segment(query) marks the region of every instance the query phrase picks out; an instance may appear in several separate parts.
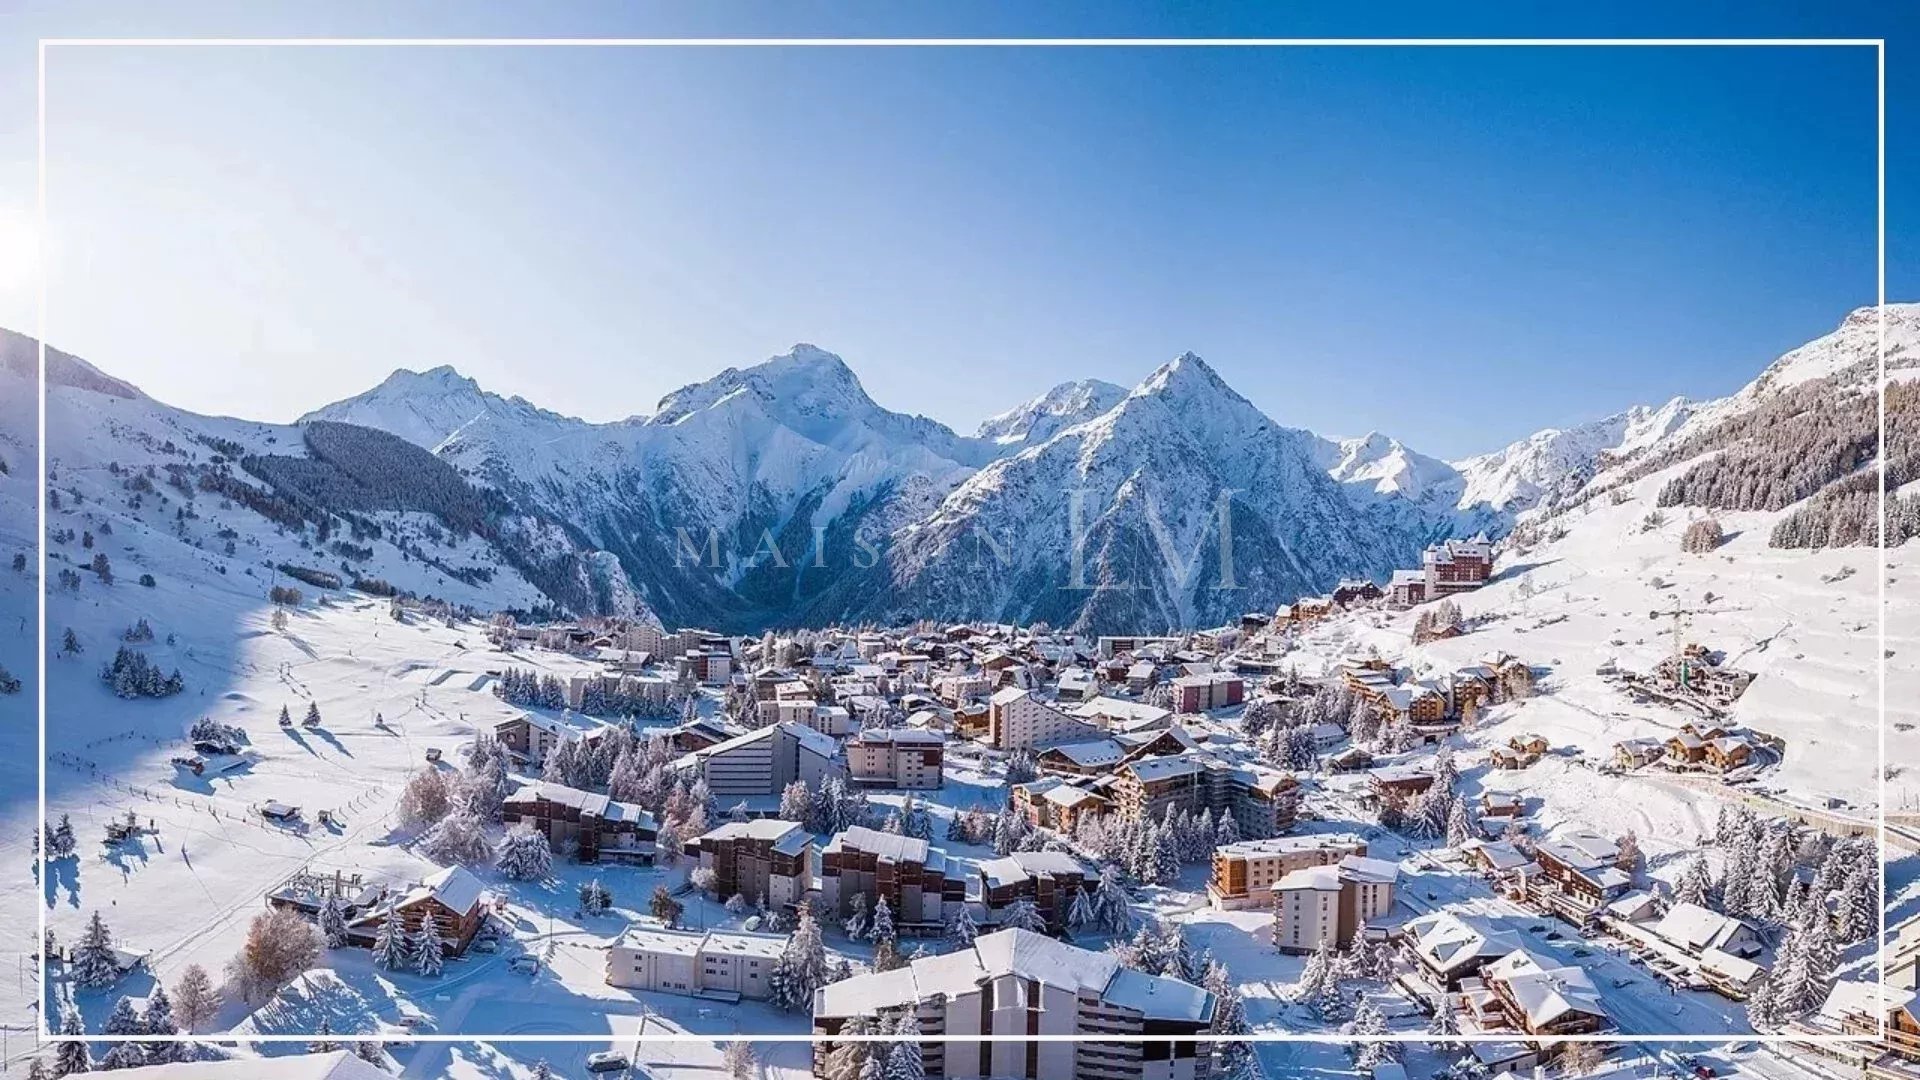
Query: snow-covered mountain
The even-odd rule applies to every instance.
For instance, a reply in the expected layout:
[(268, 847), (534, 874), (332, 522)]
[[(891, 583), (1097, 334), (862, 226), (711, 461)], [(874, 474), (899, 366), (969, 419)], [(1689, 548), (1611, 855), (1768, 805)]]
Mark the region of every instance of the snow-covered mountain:
[(1063, 429), (1102, 415), (1119, 403), (1129, 393), (1125, 387), (1095, 379), (1087, 379), (1059, 384), (1040, 396), (982, 422), (975, 436), (1005, 448), (1019, 448), (1042, 444)]
[(1621, 413), (1567, 429), (1547, 428), (1494, 452), (1464, 459), (1451, 465), (1458, 475), (1457, 506), (1517, 512), (1531, 508), (1550, 493), (1575, 487), (1589, 480), (1606, 462), (1619, 459), (1643, 449), (1678, 430), (1692, 414), (1697, 405), (1677, 397), (1658, 407), (1636, 406)]
[[(1067, 383), (983, 423), (974, 437), (876, 404), (841, 358), (811, 345), (674, 390), (648, 415), (597, 425), (490, 392), (450, 368), (397, 372), (369, 391), (313, 411), (292, 428), (207, 418), (172, 409), (79, 360), (52, 352), (57, 412), (97, 443), (97, 459), (169, 465), (164, 449), (220, 446), (255, 463), (235, 477), (298, 505), (344, 513), (372, 506), (417, 517), (423, 505), (460, 517), (481, 544), (474, 566), (443, 565), (474, 580), (491, 568), (572, 610), (649, 607), (667, 622), (725, 627), (908, 617), (1040, 618), (1061, 625), (1143, 628), (1213, 621), (1324, 589), (1343, 576), (1383, 577), (1437, 538), (1485, 529), (1499, 537), (1542, 501), (1563, 502), (1610, 469), (1648, 458), (1784, 389), (1859, 365), (1873, 354), (1878, 323), (1870, 311), (1774, 363), (1749, 387), (1721, 401), (1641, 407), (1573, 428), (1545, 430), (1499, 451), (1448, 464), (1380, 433), (1338, 441), (1275, 424), (1191, 354), (1164, 365), (1131, 391), (1095, 380)], [(365, 462), (311, 464), (315, 431), (335, 453), (383, 455), (374, 440), (323, 427), (328, 422), (387, 432), (438, 459), (471, 495), (434, 490), (383, 503), (325, 473), (369, 468)], [(8, 357), (16, 376), (31, 374), (32, 343), (15, 336)], [(1888, 313), (1897, 350), (1920, 317), (1904, 306)], [(112, 418), (139, 412), (138, 426)]]
[(1317, 437), (1273, 423), (1190, 353), (1162, 366), (1107, 412), (984, 468), (943, 499), (929, 517), (898, 532), (880, 558), (885, 580), (860, 583), (861, 595), (827, 597), (820, 612), (838, 616), (876, 604), (882, 617), (970, 613), (1097, 629), (1161, 628), (1217, 622), (1328, 586), (1341, 575), (1381, 575), (1415, 555), (1424, 537), (1408, 534), (1347, 497), (1316, 460)]

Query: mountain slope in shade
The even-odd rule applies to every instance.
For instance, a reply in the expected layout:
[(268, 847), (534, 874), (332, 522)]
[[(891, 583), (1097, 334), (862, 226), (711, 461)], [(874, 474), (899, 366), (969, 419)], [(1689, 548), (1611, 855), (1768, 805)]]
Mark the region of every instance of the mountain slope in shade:
[(1016, 449), (1043, 443), (1063, 429), (1102, 415), (1127, 396), (1127, 388), (1095, 379), (1087, 379), (1060, 384), (1039, 396), (982, 422), (975, 436), (1003, 448)]

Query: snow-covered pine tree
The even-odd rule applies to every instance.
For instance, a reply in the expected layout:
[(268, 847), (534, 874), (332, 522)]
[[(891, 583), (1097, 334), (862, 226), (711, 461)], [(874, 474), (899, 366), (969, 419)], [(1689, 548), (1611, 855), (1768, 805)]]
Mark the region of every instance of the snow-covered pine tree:
[(335, 896), (330, 895), (323, 901), (317, 916), (317, 924), (329, 948), (338, 948), (345, 944), (347, 937), (347, 927), (343, 909)]
[(412, 936), (412, 947), (415, 971), (424, 976), (438, 976), (444, 967), (445, 945), (434, 919), (430, 916), (422, 918), (419, 928)]
[(80, 986), (94, 988), (110, 985), (121, 976), (113, 953), (111, 934), (99, 911), (91, 913), (86, 929), (71, 951), (69, 975)]
[(955, 950), (970, 948), (978, 936), (978, 928), (967, 906), (962, 904), (954, 917), (950, 920), (946, 929), (946, 935)]
[(1075, 894), (1070, 904), (1066, 922), (1067, 928), (1078, 931), (1087, 929), (1093, 925), (1097, 917), (1097, 908), (1091, 895), (1083, 885), (1076, 888)]
[(546, 837), (524, 823), (507, 831), (500, 842), (496, 857), (497, 865), (502, 874), (513, 880), (532, 881), (544, 879), (551, 871), (552, 850)]
[(883, 894), (875, 903), (869, 927), (869, 937), (876, 943), (897, 941), (897, 933), (891, 905)]
[[(143, 1034), (158, 1036), (178, 1035), (178, 1027), (173, 1015), (171, 999), (164, 985), (157, 982), (140, 1015), (140, 1029)], [(169, 1063), (179, 1059), (180, 1044), (166, 1041), (143, 1042), (145, 1060), (150, 1064)]]
[(92, 1071), (93, 1065), (88, 1044), (84, 1038), (84, 1027), (77, 1011), (67, 1010), (63, 1014), (59, 1030), (64, 1037), (56, 1045), (53, 1072), (54, 1077), (66, 1077)]
[(372, 947), (372, 959), (376, 966), (391, 971), (397, 971), (411, 966), (411, 952), (407, 935), (397, 912), (389, 907), (377, 929)]
[(1712, 873), (1704, 853), (1698, 853), (1692, 860), (1675, 886), (1673, 897), (1675, 904), (1688, 903), (1706, 907), (1711, 906), (1713, 887)]
[[(102, 1034), (120, 1036), (143, 1035), (140, 1019), (130, 997), (122, 995), (101, 1027)], [(117, 1042), (110, 1044), (99, 1065), (102, 1070), (115, 1070), (140, 1066), (147, 1063), (142, 1044), (137, 1042)]]
[(1032, 901), (1022, 898), (1014, 901), (1003, 910), (999, 922), (1001, 929), (1021, 929), (1044, 934), (1047, 930), (1046, 919)]

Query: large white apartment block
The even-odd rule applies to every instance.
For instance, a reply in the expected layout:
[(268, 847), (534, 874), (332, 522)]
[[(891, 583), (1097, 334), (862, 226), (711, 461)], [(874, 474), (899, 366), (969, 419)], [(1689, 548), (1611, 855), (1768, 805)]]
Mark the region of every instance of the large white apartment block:
[[(856, 976), (818, 989), (814, 1001), (814, 1052), (814, 1076), (823, 1077), (832, 1039), (854, 1018), (889, 1022), (912, 1009), (922, 1034), (954, 1039), (921, 1043), (926, 1076), (935, 1080), (1015, 1080), (1208, 1080), (1211, 1046), (1203, 1038), (1218, 1003), (1207, 990), (1172, 978), (1145, 975), (1122, 967), (1109, 953), (1084, 950), (1029, 931), (1010, 929), (980, 936), (969, 949), (915, 960), (902, 969)], [(1134, 1042), (1111, 1041), (1102, 1036), (1161, 1036)], [(1080, 1037), (1044, 1042), (1022, 1037), (1035, 1035)], [(982, 1041), (981, 1035), (1003, 1036), (1007, 1041)]]
[(608, 949), (605, 976), (610, 986), (702, 997), (730, 1003), (744, 998), (762, 1000), (770, 996), (769, 978), (787, 943), (787, 936), (729, 931), (687, 932), (635, 924)]
[(1087, 738), (1096, 733), (1091, 725), (1054, 707), (1051, 703), (1042, 700), (1026, 689), (1008, 686), (993, 694), (989, 702), (988, 742), (994, 747), (1004, 751), (1029, 749), (1053, 743)]
[(690, 753), (676, 760), (673, 766), (704, 778), (715, 797), (778, 796), (790, 782), (798, 780), (816, 788), (826, 777), (842, 771), (837, 759), (838, 745), (834, 739), (799, 724), (783, 723), (762, 728)]
[(870, 728), (862, 730), (845, 744), (850, 780), (861, 786), (915, 790), (934, 789), (942, 786), (945, 739), (941, 732), (915, 728)]
[(1338, 864), (1309, 866), (1291, 871), (1272, 885), (1274, 945), (1282, 952), (1306, 953), (1316, 951), (1323, 943), (1333, 950), (1343, 949), (1374, 920), (1385, 914), (1392, 907), (1397, 868), (1390, 862), (1359, 856), (1346, 856)]

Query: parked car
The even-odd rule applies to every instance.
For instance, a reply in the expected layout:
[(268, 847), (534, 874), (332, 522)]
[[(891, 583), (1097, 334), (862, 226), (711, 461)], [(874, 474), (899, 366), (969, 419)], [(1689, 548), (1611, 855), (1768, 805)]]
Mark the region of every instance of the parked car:
[(589, 1072), (598, 1073), (617, 1071), (629, 1068), (631, 1063), (626, 1055), (618, 1051), (602, 1051), (587, 1055), (586, 1065)]

